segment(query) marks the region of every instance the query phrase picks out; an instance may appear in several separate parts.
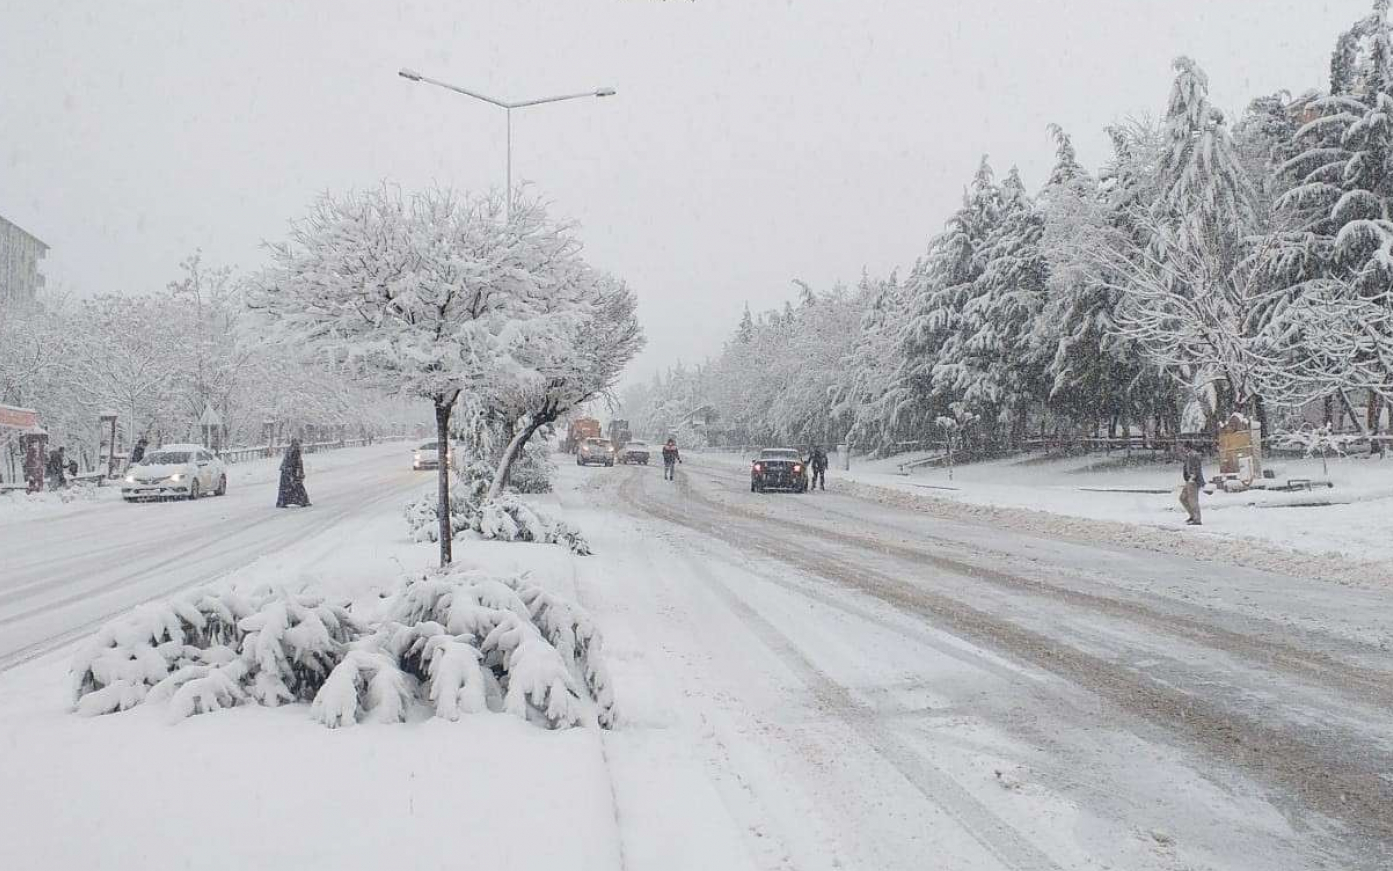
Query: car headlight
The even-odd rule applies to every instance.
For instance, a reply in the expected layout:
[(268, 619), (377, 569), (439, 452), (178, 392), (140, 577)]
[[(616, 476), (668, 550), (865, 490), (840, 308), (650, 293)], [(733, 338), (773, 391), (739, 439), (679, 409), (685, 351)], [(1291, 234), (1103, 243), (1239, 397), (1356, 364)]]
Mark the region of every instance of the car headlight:
[(134, 474), (129, 474), (123, 479), (127, 483), (136, 483), (136, 478)]
[(183, 480), (185, 476), (183, 473), (176, 473), (169, 476), (169, 480), (172, 482), (179, 482)]

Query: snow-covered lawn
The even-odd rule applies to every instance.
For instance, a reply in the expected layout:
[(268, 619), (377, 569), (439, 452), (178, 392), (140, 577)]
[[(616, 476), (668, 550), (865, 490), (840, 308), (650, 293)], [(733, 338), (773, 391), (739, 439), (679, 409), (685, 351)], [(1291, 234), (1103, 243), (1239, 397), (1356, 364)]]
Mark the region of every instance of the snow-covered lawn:
[[(1266, 462), (1276, 473), (1275, 485), (1302, 478), (1315, 482), (1312, 490), (1201, 494), (1204, 525), (1197, 529), (1183, 527), (1185, 515), (1178, 503), (1179, 464), (1138, 455), (1131, 461), (1120, 454), (1059, 458), (1030, 456), (956, 466), (950, 477), (947, 468), (920, 468), (902, 474), (899, 466), (923, 455), (910, 454), (874, 461), (854, 457), (851, 472), (843, 472), (835, 455), (828, 486), (864, 485), (860, 493), (902, 505), (914, 505), (967, 519), (1090, 540), (1174, 551), (1211, 552), (1268, 570), (1318, 574), (1339, 580), (1369, 583), (1393, 582), (1393, 462), (1363, 457), (1330, 458), (1326, 475), (1319, 459), (1276, 458)], [(704, 454), (710, 461), (744, 469), (749, 463), (743, 456), (715, 451)], [(1131, 536), (1120, 525), (1146, 528)], [(1218, 471), (1212, 460), (1205, 465), (1206, 476)], [(1054, 522), (1036, 512), (1061, 518)]]

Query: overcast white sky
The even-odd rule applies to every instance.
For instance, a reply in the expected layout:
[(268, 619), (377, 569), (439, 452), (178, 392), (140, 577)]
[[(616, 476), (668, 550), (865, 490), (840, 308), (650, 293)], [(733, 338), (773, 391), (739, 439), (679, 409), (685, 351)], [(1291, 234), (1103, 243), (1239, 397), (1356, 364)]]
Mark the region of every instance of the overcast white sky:
[(757, 310), (793, 297), (793, 277), (821, 286), (910, 264), (956, 203), (981, 154), (989, 153), (1001, 174), (1014, 162), (1034, 187), (1051, 165), (1050, 121), (1069, 129), (1090, 167), (1106, 156), (1104, 125), (1126, 114), (1163, 111), (1175, 54), (1190, 54), (1208, 71), (1218, 105), (1239, 111), (1254, 94), (1322, 85), (1335, 36), (1371, 7), (1370, 0), (653, 0), (376, 0), (372, 2), (130, 0), (122, 3), (0, 0), (0, 213), (50, 243), (49, 282), (81, 294), (156, 290), (177, 275), (177, 261), (198, 246), (211, 261), (250, 270), (261, 264), (261, 241), (278, 237), (318, 190), (370, 186), (384, 177), (412, 186), (502, 187), (505, 151), (503, 110), (396, 77), (401, 66), (511, 100), (613, 85), (618, 96), (526, 109), (514, 115), (514, 170), (582, 224), (590, 259), (626, 278), (639, 294), (650, 346), (630, 377), (717, 352), (747, 300)]

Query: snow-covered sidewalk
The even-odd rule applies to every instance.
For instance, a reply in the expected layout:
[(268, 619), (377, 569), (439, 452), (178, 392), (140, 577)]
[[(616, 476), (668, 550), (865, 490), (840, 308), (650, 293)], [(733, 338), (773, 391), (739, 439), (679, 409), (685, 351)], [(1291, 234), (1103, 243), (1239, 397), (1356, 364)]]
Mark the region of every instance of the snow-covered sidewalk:
[[(1086, 541), (1152, 549), (1345, 583), (1387, 585), (1393, 582), (1393, 461), (1351, 457), (1329, 459), (1327, 476), (1319, 459), (1270, 459), (1279, 484), (1296, 478), (1314, 481), (1313, 489), (1288, 492), (1254, 491), (1201, 495), (1204, 526), (1187, 529), (1178, 500), (1179, 465), (1113, 454), (1058, 459), (1029, 456), (956, 466), (950, 479), (948, 469), (932, 467), (901, 473), (900, 465), (917, 459), (915, 454), (869, 462), (855, 457), (848, 473), (835, 465), (828, 473), (830, 485), (885, 504), (918, 509), (929, 514)], [(713, 450), (702, 458), (735, 470), (748, 468), (747, 457)]]

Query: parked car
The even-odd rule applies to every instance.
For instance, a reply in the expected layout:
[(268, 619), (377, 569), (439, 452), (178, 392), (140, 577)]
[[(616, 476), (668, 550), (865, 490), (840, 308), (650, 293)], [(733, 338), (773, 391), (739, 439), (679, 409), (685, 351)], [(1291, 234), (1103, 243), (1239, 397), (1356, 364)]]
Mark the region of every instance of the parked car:
[(171, 444), (147, 451), (141, 461), (128, 469), (122, 483), (122, 498), (129, 502), (147, 499), (182, 498), (193, 500), (205, 495), (223, 496), (227, 491), (227, 476), (225, 464), (218, 456), (208, 449), (196, 444)]
[(626, 464), (637, 464), (648, 465), (650, 460), (650, 447), (644, 441), (630, 440), (618, 453), (618, 462)]
[(616, 459), (616, 453), (610, 440), (602, 438), (586, 438), (579, 445), (576, 456), (577, 465), (603, 465), (607, 467), (615, 466)]
[(751, 473), (751, 492), (764, 492), (768, 490), (783, 490), (803, 494), (808, 488), (808, 472), (806, 463), (798, 450), (786, 448), (763, 449), (758, 457), (752, 462)]
[[(415, 448), (413, 454), (413, 470), (423, 470), (438, 469), (440, 462), (439, 441), (431, 440), (422, 443)], [(451, 449), (448, 461), (453, 462), (453, 453)]]

